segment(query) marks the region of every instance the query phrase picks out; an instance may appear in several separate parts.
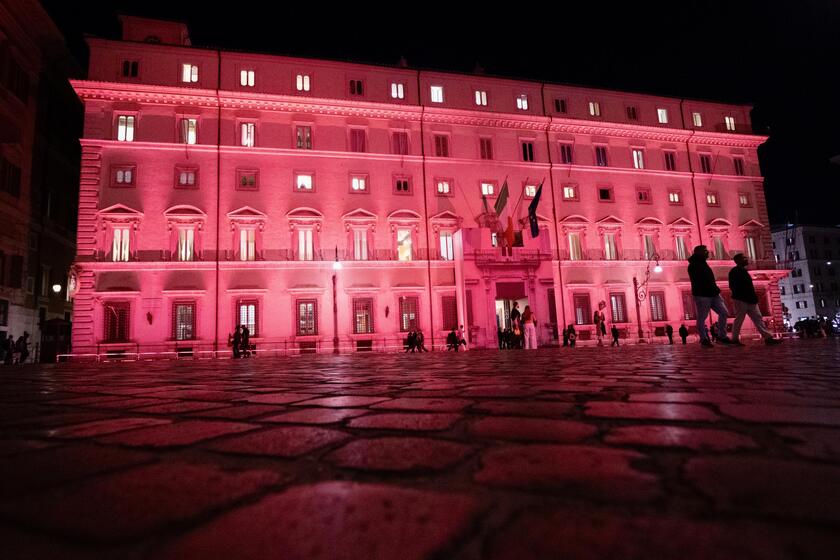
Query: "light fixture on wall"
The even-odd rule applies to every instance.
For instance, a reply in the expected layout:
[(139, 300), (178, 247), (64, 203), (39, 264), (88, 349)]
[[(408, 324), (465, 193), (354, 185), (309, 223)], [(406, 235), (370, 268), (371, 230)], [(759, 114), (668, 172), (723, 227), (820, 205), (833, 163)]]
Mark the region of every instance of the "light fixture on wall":
[(57, 294), (61, 292), (62, 287), (60, 284), (56, 283), (57, 284), (53, 284), (52, 287), (53, 292)]

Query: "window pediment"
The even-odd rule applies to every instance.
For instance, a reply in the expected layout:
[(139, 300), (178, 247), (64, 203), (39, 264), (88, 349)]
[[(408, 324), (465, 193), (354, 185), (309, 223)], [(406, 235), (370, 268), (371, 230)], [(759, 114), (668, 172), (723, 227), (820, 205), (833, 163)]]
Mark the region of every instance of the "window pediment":
[(373, 230), (377, 221), (377, 216), (371, 212), (360, 208), (354, 210), (343, 215), (342, 219), (344, 222), (346, 231), (350, 231), (353, 226), (358, 226), (367, 227)]
[(395, 232), (398, 226), (408, 226), (414, 229), (415, 232), (419, 230), (419, 224), (421, 220), (421, 216), (417, 213), (411, 210), (405, 209), (399, 209), (389, 214), (388, 219), (392, 233)]
[(589, 224), (590, 220), (583, 216), (578, 214), (574, 214), (565, 217), (559, 221), (560, 223), (567, 224)]
[(754, 219), (750, 219), (739, 226), (739, 229), (743, 230), (747, 230), (758, 229), (765, 227), (763, 224)]
[(116, 204), (99, 211), (99, 216), (106, 219), (122, 219), (127, 218), (140, 219), (145, 215), (141, 212), (122, 204)]
[(728, 229), (733, 225), (729, 221), (721, 218), (717, 218), (707, 223), (705, 227), (712, 229)]
[(257, 226), (263, 231), (267, 215), (249, 206), (245, 206), (228, 213), (227, 216), (231, 223), (231, 230), (235, 229), (236, 226), (251, 225)]
[(443, 211), (431, 217), (430, 222), (435, 231), (439, 231), (442, 228), (447, 228), (460, 229), (463, 221), (463, 219), (459, 216), (450, 211)]
[(289, 227), (292, 232), (298, 227), (314, 227), (316, 231), (320, 231), (324, 219), (324, 215), (316, 209), (309, 207), (299, 207), (289, 211), (286, 215), (289, 222)]
[(677, 230), (690, 229), (695, 225), (690, 221), (681, 217), (668, 224), (671, 229)]
[(177, 224), (196, 224), (200, 230), (206, 218), (206, 214), (196, 207), (188, 205), (177, 205), (167, 209), (163, 214), (167, 218), (168, 226), (170, 230)]

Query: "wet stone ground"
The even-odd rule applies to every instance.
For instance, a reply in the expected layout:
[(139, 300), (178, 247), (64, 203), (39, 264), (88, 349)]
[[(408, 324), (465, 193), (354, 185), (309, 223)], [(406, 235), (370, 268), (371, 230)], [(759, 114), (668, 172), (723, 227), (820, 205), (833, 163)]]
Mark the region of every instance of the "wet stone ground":
[(718, 559), (840, 558), (840, 340), (806, 340), (770, 347), (651, 346), (385, 355), (302, 356), (294, 358), (5, 367), (0, 372), (0, 558), (325, 559)]

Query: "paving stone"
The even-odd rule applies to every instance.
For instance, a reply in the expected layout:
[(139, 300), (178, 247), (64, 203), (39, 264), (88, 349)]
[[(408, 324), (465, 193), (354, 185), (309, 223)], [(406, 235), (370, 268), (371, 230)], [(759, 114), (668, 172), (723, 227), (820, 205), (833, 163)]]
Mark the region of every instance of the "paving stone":
[(440, 470), (456, 464), (472, 452), (469, 446), (449, 441), (425, 438), (407, 437), (383, 437), (372, 439), (357, 439), (328, 454), (325, 459), (339, 466), (361, 470), (386, 471)]
[(266, 422), (301, 423), (304, 424), (326, 424), (337, 423), (349, 418), (354, 418), (368, 413), (369, 411), (364, 409), (352, 408), (345, 409), (339, 408), (308, 408), (262, 418), (259, 421)]
[(69, 536), (98, 541), (117, 541), (146, 534), (152, 531), (205, 514), (273, 485), (277, 485), (288, 478), (274, 472), (264, 471), (226, 471), (213, 466), (170, 463), (146, 466), (84, 482), (75, 486), (61, 488), (25, 498), (0, 503), (0, 511), (5, 515), (11, 514), (29, 526)]
[(384, 429), (418, 431), (425, 431), (446, 430), (452, 427), (463, 416), (453, 413), (382, 413), (378, 414), (371, 414), (351, 420), (348, 424), (350, 428)]
[(481, 386), (464, 389), (459, 396), (468, 397), (521, 397), (532, 396), (539, 391), (531, 387), (521, 387), (500, 385), (502, 386)]
[(464, 399), (452, 398), (396, 398), (396, 399), (373, 405), (369, 408), (377, 409), (410, 410), (425, 411), (448, 412), (459, 412), (473, 403), (473, 401)]
[(713, 403), (717, 404), (738, 402), (737, 398), (732, 395), (721, 393), (709, 393), (697, 392), (693, 393), (677, 392), (663, 392), (649, 393), (632, 394), (629, 399), (632, 402), (655, 402), (678, 403)]
[(347, 440), (350, 436), (339, 431), (335, 430), (312, 427), (276, 427), (247, 434), (204, 445), (203, 447), (218, 451), (257, 455), (266, 455), (280, 457), (296, 457), (326, 446)]
[(778, 434), (794, 442), (791, 446), (799, 455), (813, 459), (840, 462), (840, 429), (795, 427), (775, 429)]
[(339, 396), (335, 397), (326, 397), (314, 399), (296, 403), (296, 406), (316, 406), (340, 408), (349, 407), (362, 407), (389, 400), (388, 397), (349, 396), (348, 396)]
[(148, 414), (178, 414), (197, 411), (223, 408), (228, 406), (227, 404), (215, 402), (189, 401), (180, 401), (174, 403), (133, 408), (131, 411)]
[(604, 438), (605, 442), (612, 445), (635, 445), (657, 447), (668, 447), (685, 448), (697, 451), (712, 451), (716, 452), (759, 448), (758, 444), (751, 438), (734, 432), (719, 429), (691, 428), (676, 426), (646, 425), (613, 428)]
[(417, 560), (440, 556), (467, 529), (480, 511), (475, 499), (459, 494), (432, 492), (375, 484), (363, 484), (336, 481), (297, 487), (226, 514), (156, 553), (154, 557), (164, 560), (181, 560), (187, 558), (256, 560), (281, 556), (286, 560)]
[(513, 440), (548, 441), (562, 443), (579, 442), (593, 436), (598, 432), (596, 427), (582, 422), (562, 420), (554, 420), (535, 418), (507, 417), (488, 417), (476, 421), (471, 424), (469, 430), (471, 434), (480, 437)]
[(685, 476), (705, 494), (712, 498), (719, 509), (746, 513), (769, 514), (786, 517), (840, 523), (840, 467), (766, 458), (739, 456), (735, 457), (701, 457), (690, 460), (685, 467)]
[(632, 463), (646, 458), (638, 452), (594, 447), (567, 445), (516, 445), (485, 451), (481, 458), (481, 469), (474, 477), (477, 482), (493, 486), (510, 487), (536, 491), (554, 490), (569, 494), (605, 500), (610, 499), (620, 501), (645, 501), (658, 498), (662, 493), (657, 477), (633, 468)]
[(472, 406), (470, 410), (476, 412), (482, 412), (499, 415), (522, 416), (556, 418), (568, 416), (575, 410), (575, 405), (571, 403), (564, 403), (533, 401), (528, 402), (510, 401), (483, 401)]
[(292, 393), (276, 393), (272, 394), (264, 394), (245, 398), (241, 400), (253, 403), (270, 404), (281, 404), (292, 403), (306, 400), (318, 396), (314, 394)]
[(110, 419), (97, 421), (57, 428), (49, 430), (46, 435), (53, 438), (68, 439), (81, 438), (108, 434), (125, 431), (137, 428), (169, 424), (171, 420), (142, 417), (122, 417), (124, 418)]
[(221, 421), (187, 420), (181, 422), (159, 426), (133, 430), (99, 438), (100, 442), (134, 446), (166, 447), (187, 445), (217, 437), (255, 429), (256, 425)]
[(234, 404), (233, 406), (193, 412), (185, 415), (186, 416), (208, 418), (218, 418), (235, 420), (236, 419), (249, 419), (283, 409), (279, 406), (275, 405), (239, 404)]
[(586, 407), (585, 412), (587, 416), (606, 418), (693, 421), (715, 421), (720, 419), (715, 413), (703, 407), (689, 404), (659, 403), (635, 403), (613, 402), (589, 402)]
[(720, 406), (721, 413), (742, 421), (761, 423), (779, 423), (814, 424), (840, 427), (840, 408), (830, 408), (763, 404), (725, 404)]

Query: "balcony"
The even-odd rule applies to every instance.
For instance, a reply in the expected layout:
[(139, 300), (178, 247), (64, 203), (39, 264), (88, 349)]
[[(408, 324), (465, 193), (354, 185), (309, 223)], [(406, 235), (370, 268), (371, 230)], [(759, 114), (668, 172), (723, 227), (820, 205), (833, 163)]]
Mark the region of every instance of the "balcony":
[(465, 253), (465, 260), (474, 260), (477, 266), (508, 265), (525, 266), (538, 266), (543, 261), (551, 260), (551, 254), (537, 249), (518, 247), (514, 247), (508, 251), (501, 248), (474, 250)]

